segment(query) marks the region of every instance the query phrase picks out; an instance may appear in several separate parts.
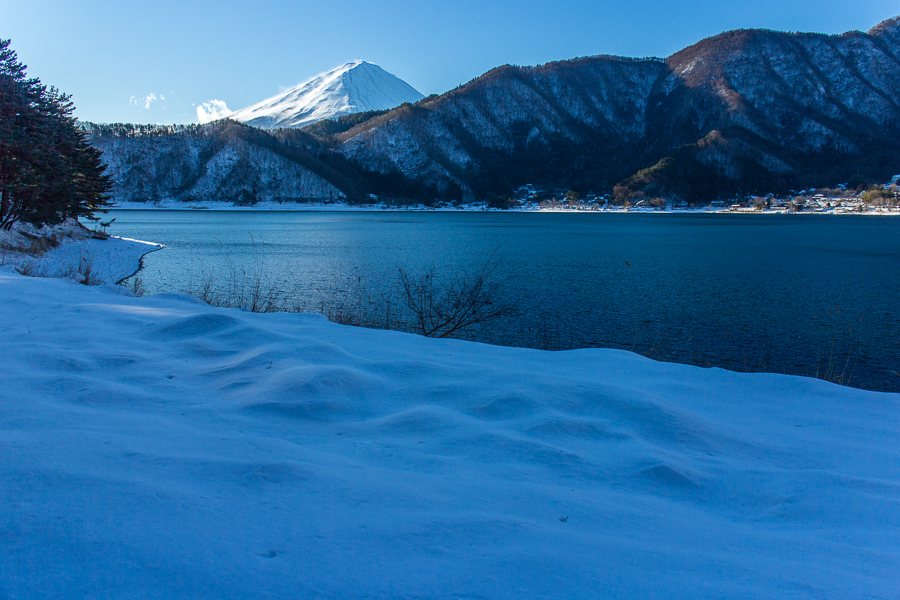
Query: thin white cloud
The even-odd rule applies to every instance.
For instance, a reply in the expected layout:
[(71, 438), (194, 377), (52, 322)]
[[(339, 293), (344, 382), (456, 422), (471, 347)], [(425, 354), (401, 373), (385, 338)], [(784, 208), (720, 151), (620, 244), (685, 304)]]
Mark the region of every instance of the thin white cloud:
[(143, 105), (144, 110), (149, 109), (151, 104), (159, 98), (153, 93), (151, 93), (143, 97), (130, 96), (129, 102), (135, 106), (139, 106)]
[(199, 123), (206, 123), (223, 118), (232, 112), (226, 105), (224, 101), (214, 99), (203, 103), (196, 108), (197, 118)]

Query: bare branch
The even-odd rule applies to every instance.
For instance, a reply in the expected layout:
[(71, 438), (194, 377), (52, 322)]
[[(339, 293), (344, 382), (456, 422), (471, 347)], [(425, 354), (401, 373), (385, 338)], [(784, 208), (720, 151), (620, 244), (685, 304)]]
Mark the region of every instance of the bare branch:
[(503, 297), (502, 286), (505, 281), (496, 276), (501, 262), (494, 251), (476, 272), (462, 271), (443, 281), (439, 280), (435, 267), (431, 266), (418, 276), (413, 276), (404, 268), (398, 268), (399, 285), (404, 302), (411, 314), (411, 328), (414, 332), (430, 337), (456, 337), (479, 325), (515, 314), (518, 310), (516, 304)]

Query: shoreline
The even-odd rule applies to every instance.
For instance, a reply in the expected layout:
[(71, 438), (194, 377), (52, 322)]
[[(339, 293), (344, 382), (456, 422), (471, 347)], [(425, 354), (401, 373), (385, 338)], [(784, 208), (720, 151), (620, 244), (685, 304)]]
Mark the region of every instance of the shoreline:
[[(129, 274), (115, 281), (115, 285), (123, 285), (126, 280), (135, 276), (144, 269), (144, 257), (154, 252), (162, 250), (166, 248), (165, 245), (147, 241), (115, 236), (110, 236), (110, 239), (114, 239), (123, 242), (133, 244), (145, 244), (151, 247), (137, 257), (137, 264), (135, 269)], [(144, 250), (144, 248), (140, 248), (140, 250)]]
[(542, 208), (514, 208), (504, 209), (487, 207), (481, 204), (463, 205), (456, 207), (427, 207), (423, 205), (416, 205), (397, 207), (371, 204), (367, 205), (352, 205), (340, 203), (322, 204), (303, 204), (267, 202), (249, 206), (237, 206), (214, 202), (184, 204), (173, 202), (148, 203), (128, 202), (109, 206), (107, 210), (187, 211), (234, 212), (445, 212), (449, 213), (466, 212), (527, 213), (622, 214), (673, 214), (746, 215), (790, 215), (794, 216), (811, 215), (834, 216), (885, 216), (900, 217), (900, 208), (875, 210), (857, 211), (846, 210), (838, 211), (833, 209), (804, 211), (770, 210), (693, 209), (669, 209), (665, 210), (647, 209), (604, 208), (592, 209)]
[[(115, 236), (102, 237), (80, 225), (76, 226), (71, 223), (65, 223), (54, 227), (38, 230), (38, 238), (24, 238), (17, 229), (10, 232), (4, 232), (3, 241), (6, 247), (0, 249), (0, 271), (42, 278), (65, 279), (92, 285), (119, 284), (138, 273), (143, 267), (143, 259), (148, 253), (163, 249), (164, 245), (158, 243)], [(33, 251), (24, 242), (34, 239), (41, 239), (47, 242), (43, 250)], [(49, 242), (50, 238), (56, 240), (54, 245)]]

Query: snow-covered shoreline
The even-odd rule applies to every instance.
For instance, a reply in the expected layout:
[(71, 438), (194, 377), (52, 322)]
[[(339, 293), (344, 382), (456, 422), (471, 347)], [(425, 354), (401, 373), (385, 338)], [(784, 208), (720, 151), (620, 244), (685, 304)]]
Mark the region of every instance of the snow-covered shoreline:
[(588, 214), (596, 215), (607, 214), (652, 214), (656, 215), (679, 214), (784, 215), (900, 216), (900, 209), (896, 210), (843, 211), (837, 210), (792, 212), (785, 210), (731, 210), (727, 208), (717, 209), (673, 209), (663, 210), (647, 209), (601, 208), (596, 210), (584, 209), (550, 208), (520, 208), (501, 209), (488, 207), (482, 203), (463, 205), (456, 207), (427, 207), (423, 205), (415, 205), (399, 207), (378, 204), (360, 205), (352, 205), (344, 203), (292, 203), (262, 202), (249, 206), (237, 206), (222, 202), (198, 202), (188, 203), (163, 201), (157, 203), (121, 202), (109, 207), (112, 210), (206, 211), (263, 212), (455, 212), (506, 212)]
[[(0, 375), (0, 597), (189, 598), (407, 598), (411, 597), (568, 598), (891, 598), (900, 585), (900, 395), (862, 391), (802, 377), (740, 373), (653, 361), (628, 352), (596, 349), (556, 352), (503, 347), (337, 325), (311, 314), (256, 314), (210, 306), (182, 294), (135, 299), (121, 286), (88, 287), (68, 281), (0, 273), (0, 351), (8, 359)], [(121, 273), (134, 265), (132, 253), (108, 254)]]
[[(54, 227), (35, 229), (24, 226), (8, 232), (0, 232), (0, 272), (16, 272), (38, 277), (64, 278), (92, 284), (116, 284), (138, 272), (141, 267), (142, 257), (149, 253), (164, 248), (161, 244), (133, 239), (99, 235), (71, 222)], [(33, 240), (37, 243), (38, 249), (33, 251), (29, 246)]]

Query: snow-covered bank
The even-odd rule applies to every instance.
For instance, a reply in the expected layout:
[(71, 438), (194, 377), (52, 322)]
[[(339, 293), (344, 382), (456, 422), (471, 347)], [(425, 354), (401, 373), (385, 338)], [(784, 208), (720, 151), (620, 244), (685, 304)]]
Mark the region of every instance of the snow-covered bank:
[(316, 315), (256, 314), (213, 308), (180, 296), (136, 298), (62, 281), (0, 274), (4, 367), (0, 374), (0, 598), (863, 598), (894, 598), (900, 582), (900, 396), (844, 388), (816, 380), (767, 374), (742, 374), (656, 362), (623, 351), (587, 350), (554, 353), (492, 346), (335, 325)]
[(256, 211), (309, 212), (374, 211), (413, 211), (446, 212), (475, 211), (549, 213), (610, 214), (728, 214), (755, 215), (846, 215), (869, 216), (900, 216), (900, 209), (876, 209), (863, 211), (836, 209), (813, 211), (790, 212), (782, 209), (764, 210), (735, 210), (728, 208), (667, 209), (665, 210), (606, 206), (594, 208), (568, 208), (564, 207), (542, 208), (536, 205), (505, 209), (493, 208), (482, 202), (452, 206), (441, 206), (429, 207), (421, 204), (405, 206), (392, 206), (381, 203), (376, 204), (354, 205), (342, 202), (321, 203), (259, 202), (253, 205), (240, 206), (224, 202), (211, 201), (186, 203), (172, 200), (149, 203), (145, 202), (119, 202), (109, 208), (116, 210), (202, 210), (252, 212)]
[(36, 229), (25, 226), (0, 233), (0, 271), (25, 273), (34, 276), (72, 279), (81, 282), (86, 279), (93, 284), (115, 284), (140, 270), (142, 256), (162, 248), (160, 244), (125, 238), (100, 236), (71, 221), (59, 226)]

